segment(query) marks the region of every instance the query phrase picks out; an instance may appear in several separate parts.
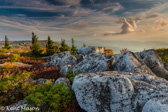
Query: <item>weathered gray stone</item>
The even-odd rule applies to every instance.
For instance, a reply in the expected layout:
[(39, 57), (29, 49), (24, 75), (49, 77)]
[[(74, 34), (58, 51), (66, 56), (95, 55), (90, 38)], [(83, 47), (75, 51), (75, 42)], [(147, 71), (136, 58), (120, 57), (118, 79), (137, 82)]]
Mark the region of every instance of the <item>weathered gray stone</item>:
[(86, 55), (83, 60), (84, 61), (82, 61), (76, 65), (73, 69), (73, 74), (75, 74), (80, 71), (84, 72), (85, 73), (89, 72), (87, 73), (101, 72), (107, 70), (107, 63), (105, 57), (102, 55), (98, 55), (94, 53), (92, 54)]
[(155, 75), (153, 73), (146, 65), (143, 61), (139, 59), (139, 57), (132, 52), (128, 51), (127, 51), (123, 53), (117, 58), (117, 60), (115, 62), (114, 66), (114, 70), (117, 71), (129, 72), (136, 73), (142, 73)]
[(101, 73), (88, 73), (77, 75), (74, 80), (72, 88), (76, 95), (77, 100), (81, 108), (88, 112), (132, 112), (131, 103), (131, 98), (134, 92), (134, 89), (129, 79), (123, 75), (118, 73), (103, 72)]
[(80, 54), (79, 55), (75, 55), (76, 58), (78, 63), (82, 61), (84, 58), (84, 56)]
[(96, 53), (96, 49), (93, 47), (80, 47), (82, 48), (77, 48), (76, 51), (78, 54), (87, 55), (89, 55), (91, 53)]
[(136, 53), (145, 64), (158, 76), (164, 78), (168, 79), (168, 72), (164, 67), (164, 65), (162, 61), (158, 55), (157, 55), (153, 49), (149, 50), (148, 50), (138, 53)]
[(59, 61), (63, 58), (71, 55), (71, 52), (70, 51), (67, 51), (59, 53), (52, 55), (54, 56), (42, 57), (48, 60), (49, 62), (44, 65), (45, 66), (52, 66), (50, 65), (58, 66)]
[(58, 78), (55, 82), (54, 85), (58, 83), (59, 84), (61, 84), (63, 81), (66, 85), (66, 87), (70, 87), (70, 82), (68, 78), (60, 77), (62, 78)]
[(60, 71), (61, 74), (65, 76), (67, 74), (68, 70), (72, 70), (74, 68), (70, 65), (65, 65)]
[[(142, 74), (126, 72), (112, 72), (106, 71), (108, 72), (87, 73), (84, 73), (76, 76), (73, 83), (72, 88), (75, 93), (78, 102), (81, 108), (82, 108), (88, 112), (140, 112), (145, 109), (144, 105), (147, 105), (149, 100), (154, 99), (154, 98), (158, 100), (159, 100), (163, 98), (168, 98), (168, 81), (162, 78), (160, 78), (154, 75)], [(158, 109), (162, 108), (164, 106), (162, 105), (158, 105)], [(153, 107), (149, 107), (150, 105), (147, 106), (151, 109)], [(164, 104), (168, 107), (167, 103)], [(155, 101), (153, 105), (156, 104)], [(159, 112), (161, 111), (156, 111)]]
[(142, 112), (168, 112), (168, 98), (164, 98), (160, 99), (155, 98), (150, 100), (144, 105), (144, 106), (142, 110)]
[(78, 63), (76, 57), (72, 55), (64, 57), (57, 63), (57, 66), (62, 67), (66, 66), (64, 65), (69, 65), (74, 66)]

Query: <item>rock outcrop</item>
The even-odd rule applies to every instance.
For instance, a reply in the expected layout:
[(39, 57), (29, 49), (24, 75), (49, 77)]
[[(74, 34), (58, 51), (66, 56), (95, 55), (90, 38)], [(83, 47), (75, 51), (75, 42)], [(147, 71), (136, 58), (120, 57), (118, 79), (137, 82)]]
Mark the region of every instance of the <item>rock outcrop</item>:
[(59, 61), (63, 58), (71, 55), (71, 52), (70, 51), (67, 51), (59, 53), (52, 55), (54, 56), (43, 57), (49, 61), (49, 63), (47, 63), (43, 66), (50, 66), (51, 65), (58, 66)]
[(127, 51), (123, 53), (117, 58), (117, 59), (114, 64), (114, 70), (117, 71), (127, 72), (138, 73), (152, 74), (154, 75), (152, 71), (151, 72), (150, 68), (148, 68), (144, 62), (140, 60), (138, 56), (132, 52), (128, 51)]
[(168, 98), (163, 98), (159, 99), (155, 98), (150, 100), (144, 105), (142, 112), (168, 112), (168, 106), (167, 108), (168, 104)]
[(96, 49), (93, 47), (80, 47), (82, 48), (77, 48), (76, 51), (78, 54), (85, 55), (89, 55), (91, 53), (96, 53)]
[(70, 87), (71, 83), (70, 85), (70, 82), (68, 78), (66, 78), (60, 77), (62, 78), (58, 78), (55, 82), (54, 85), (58, 83), (59, 84), (63, 83), (64, 82), (66, 86), (66, 87)]
[[(164, 101), (167, 103), (165, 103), (159, 100), (163, 98), (168, 98), (168, 83), (165, 79), (159, 78), (157, 76), (145, 74), (141, 74), (125, 72), (120, 73), (118, 72), (112, 72), (107, 71), (107, 72), (88, 73), (84, 73), (76, 76), (73, 83), (72, 88), (75, 93), (78, 102), (81, 108), (88, 112), (140, 112), (142, 111), (147, 112), (144, 110), (151, 109), (150, 104), (150, 100), (154, 99), (158, 99), (161, 103), (155, 108), (160, 109), (163, 107), (163, 112), (165, 112), (168, 108), (167, 100)], [(154, 102), (155, 105), (158, 102)], [(157, 111), (155, 112), (159, 112), (161, 111)]]
[(168, 72), (164, 67), (164, 65), (162, 61), (158, 55), (157, 55), (153, 49), (151, 50), (147, 50), (142, 52), (136, 53), (143, 62), (154, 72), (157, 76), (168, 79)]
[(72, 55), (64, 57), (60, 60), (59, 61), (57, 64), (57, 66), (62, 67), (66, 66), (64, 65), (69, 65), (74, 66), (78, 63), (76, 57)]
[(65, 76), (67, 74), (68, 70), (72, 70), (74, 68), (70, 65), (65, 65), (60, 71), (61, 74)]
[(105, 57), (102, 55), (98, 55), (94, 53), (88, 55), (86, 55), (82, 61), (76, 65), (73, 69), (73, 74), (75, 74), (80, 71), (85, 72), (83, 73), (88, 73), (101, 72), (107, 70), (107, 63)]

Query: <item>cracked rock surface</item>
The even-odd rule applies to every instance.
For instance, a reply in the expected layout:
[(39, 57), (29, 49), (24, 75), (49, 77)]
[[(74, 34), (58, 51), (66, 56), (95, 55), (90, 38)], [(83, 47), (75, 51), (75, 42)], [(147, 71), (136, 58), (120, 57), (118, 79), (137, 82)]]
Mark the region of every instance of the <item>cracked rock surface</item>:
[[(111, 72), (107, 71), (107, 72), (88, 73), (84, 73), (76, 76), (73, 83), (72, 88), (75, 93), (78, 102), (81, 108), (88, 112), (142, 112), (140, 111), (146, 112), (146, 107), (143, 106), (145, 105), (149, 105), (148, 108), (153, 108), (147, 102), (151, 100), (151, 99), (155, 99), (159, 100), (163, 98), (163, 97), (168, 98), (168, 81), (162, 78), (159, 78), (156, 76), (151, 75), (147, 74), (143, 74), (124, 72), (119, 72), (115, 71)], [(167, 103), (160, 103), (157, 108), (160, 108), (165, 107), (163, 112), (165, 112), (168, 108), (167, 100), (164, 101)], [(158, 102), (153, 102), (156, 103)], [(158, 112), (160, 111), (155, 111)]]

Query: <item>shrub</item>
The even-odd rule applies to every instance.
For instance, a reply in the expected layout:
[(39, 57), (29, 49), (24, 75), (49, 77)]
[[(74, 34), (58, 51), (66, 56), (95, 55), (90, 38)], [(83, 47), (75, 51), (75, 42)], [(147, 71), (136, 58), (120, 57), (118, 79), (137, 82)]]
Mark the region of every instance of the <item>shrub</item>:
[(0, 54), (0, 59), (3, 59), (5, 56), (6, 55)]
[(67, 108), (67, 107), (71, 106), (72, 99), (71, 98), (71, 93), (70, 89), (65, 86), (65, 83), (57, 84), (53, 86), (50, 84), (45, 83), (47, 84), (39, 86), (35, 86), (30, 92), (30, 95), (29, 95), (25, 98), (26, 100), (30, 105), (31, 106), (39, 107), (41, 110), (46, 111), (53, 111), (58, 112), (62, 111), (63, 108)]
[(121, 49), (119, 54), (117, 55), (119, 56), (123, 53), (127, 51), (129, 51), (126, 47), (125, 49)]
[(5, 70), (14, 68), (14, 66), (13, 62), (8, 63), (4, 64), (3, 63), (2, 69), (4, 69)]
[(78, 72), (74, 75), (72, 70), (68, 70), (70, 71), (67, 71), (66, 77), (70, 80), (71, 83), (73, 83), (73, 81), (76, 75), (77, 75), (84, 72), (80, 71)]
[(23, 99), (27, 94), (28, 96), (28, 91), (29, 91), (31, 87), (32, 89), (33, 84), (27, 82), (30, 78), (32, 74), (30, 73), (22, 73), (24, 74), (13, 76), (15, 77), (11, 77), (7, 76), (5, 77), (1, 80), (0, 81), (0, 104), (4, 106), (9, 105)]
[(34, 67), (36, 68), (32, 69), (32, 73), (35, 74), (34, 79), (42, 78), (49, 79), (55, 79), (55, 80), (60, 77), (61, 77), (61, 74), (59, 73), (60, 69), (59, 67), (52, 66), (44, 67), (38, 66), (40, 67)]
[(20, 54), (11, 54), (9, 57), (10, 61), (13, 62), (19, 62), (20, 60)]
[(161, 48), (159, 49), (155, 49), (155, 51), (160, 57), (164, 63), (168, 62), (168, 48)]

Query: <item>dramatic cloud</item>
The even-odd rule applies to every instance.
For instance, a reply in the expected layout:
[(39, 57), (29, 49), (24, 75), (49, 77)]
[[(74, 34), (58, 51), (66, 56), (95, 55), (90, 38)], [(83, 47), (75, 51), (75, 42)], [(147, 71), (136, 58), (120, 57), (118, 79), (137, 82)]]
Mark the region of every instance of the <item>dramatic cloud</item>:
[(157, 26), (163, 27), (168, 26), (168, 21), (167, 21), (162, 18), (159, 19), (155, 21), (155, 22)]
[[(147, 32), (143, 29), (136, 30), (137, 28), (137, 23), (143, 20), (154, 18), (161, 16), (158, 14), (153, 14), (148, 16), (142, 17), (132, 17), (124, 18), (120, 18), (119, 21), (115, 22), (117, 23), (121, 23), (123, 24), (121, 28), (121, 32), (117, 33), (113, 33), (109, 32), (110, 33), (104, 33), (104, 36), (111, 35), (115, 35), (126, 34), (136, 32), (144, 32), (142, 33)], [(163, 21), (157, 21), (154, 23), (158, 23), (156, 24), (162, 26), (167, 25), (167, 22)]]

